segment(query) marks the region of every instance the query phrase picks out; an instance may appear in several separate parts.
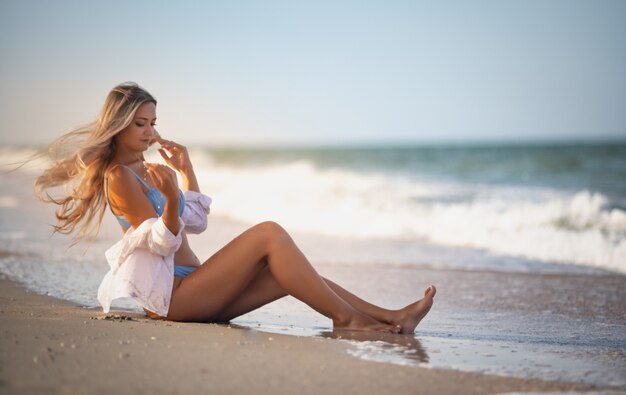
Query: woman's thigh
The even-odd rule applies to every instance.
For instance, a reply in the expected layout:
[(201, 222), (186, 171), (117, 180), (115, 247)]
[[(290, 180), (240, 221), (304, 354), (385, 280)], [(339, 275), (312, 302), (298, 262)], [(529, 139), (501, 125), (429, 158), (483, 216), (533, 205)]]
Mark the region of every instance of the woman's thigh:
[(265, 256), (268, 254), (273, 225), (262, 223), (247, 230), (230, 242), (207, 260), (204, 264), (184, 279), (172, 293), (169, 312), (167, 318), (178, 321), (208, 321), (212, 320), (243, 292), (250, 282), (266, 264)]
[(287, 294), (276, 281), (268, 266), (265, 266), (253, 279), (237, 298), (232, 301), (228, 306), (215, 317), (217, 321), (225, 322), (247, 313), (283, 297)]

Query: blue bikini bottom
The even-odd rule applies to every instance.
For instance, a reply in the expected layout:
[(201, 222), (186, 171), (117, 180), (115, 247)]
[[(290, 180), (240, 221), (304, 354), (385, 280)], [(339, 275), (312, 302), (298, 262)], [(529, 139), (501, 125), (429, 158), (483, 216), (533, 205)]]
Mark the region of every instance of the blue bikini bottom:
[(186, 266), (178, 265), (174, 265), (174, 276), (181, 277), (186, 277), (197, 269), (197, 267)]

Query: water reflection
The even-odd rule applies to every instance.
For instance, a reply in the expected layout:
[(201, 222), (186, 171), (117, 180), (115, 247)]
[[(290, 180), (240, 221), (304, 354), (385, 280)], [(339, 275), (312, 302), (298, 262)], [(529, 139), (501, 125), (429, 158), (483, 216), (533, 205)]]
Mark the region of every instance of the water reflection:
[(234, 328), (271, 333), (276, 333), (288, 335), (321, 337), (340, 340), (349, 342), (352, 346), (348, 352), (352, 355), (363, 359), (405, 365), (422, 365), (430, 363), (426, 349), (414, 335), (406, 335), (377, 332), (373, 332), (338, 330), (333, 331), (328, 327), (295, 326), (273, 325), (257, 322), (243, 322), (229, 322), (229, 326)]
[(388, 333), (349, 331), (324, 331), (319, 334), (323, 337), (348, 341), (356, 347), (351, 354), (365, 359), (414, 365), (425, 364), (429, 362), (429, 358), (425, 349), (417, 338), (412, 335), (401, 335)]

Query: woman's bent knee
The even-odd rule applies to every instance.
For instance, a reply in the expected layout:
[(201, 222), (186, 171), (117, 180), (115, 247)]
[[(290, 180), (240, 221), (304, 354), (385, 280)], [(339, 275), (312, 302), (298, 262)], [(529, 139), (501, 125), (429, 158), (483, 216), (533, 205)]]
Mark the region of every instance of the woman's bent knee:
[(285, 232), (284, 228), (280, 225), (277, 223), (273, 221), (265, 221), (258, 224), (254, 226), (266, 232)]
[(273, 221), (266, 221), (255, 225), (254, 229), (259, 232), (268, 247), (269, 248), (292, 241), (288, 233), (282, 226), (277, 223)]

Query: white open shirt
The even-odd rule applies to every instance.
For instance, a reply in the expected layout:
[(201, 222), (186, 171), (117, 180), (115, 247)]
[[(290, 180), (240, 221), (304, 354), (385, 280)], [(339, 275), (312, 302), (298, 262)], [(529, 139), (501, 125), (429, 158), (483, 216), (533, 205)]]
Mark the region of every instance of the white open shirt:
[(182, 215), (179, 219), (180, 227), (178, 234), (174, 236), (165, 225), (161, 217), (148, 219), (135, 229), (131, 227), (126, 232), (121, 240), (108, 249), (105, 253), (110, 269), (103, 278), (98, 290), (98, 299), (105, 313), (109, 312), (112, 300), (128, 296), (133, 299), (144, 308), (165, 318), (169, 310), (173, 284), (174, 270), (174, 255), (182, 241), (181, 231), (198, 234), (204, 231), (207, 226), (207, 217), (210, 210), (211, 198), (201, 193), (190, 191), (185, 191), (185, 206)]

